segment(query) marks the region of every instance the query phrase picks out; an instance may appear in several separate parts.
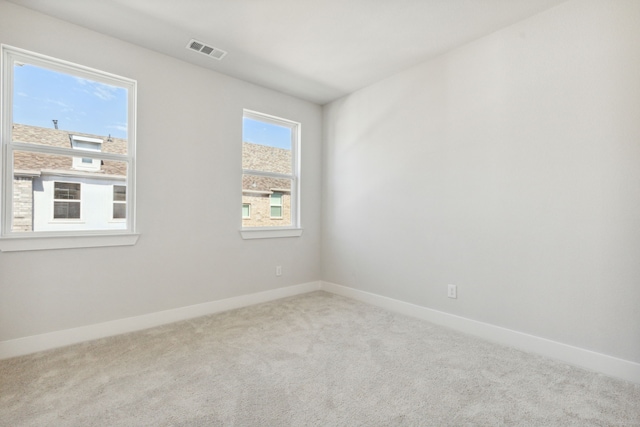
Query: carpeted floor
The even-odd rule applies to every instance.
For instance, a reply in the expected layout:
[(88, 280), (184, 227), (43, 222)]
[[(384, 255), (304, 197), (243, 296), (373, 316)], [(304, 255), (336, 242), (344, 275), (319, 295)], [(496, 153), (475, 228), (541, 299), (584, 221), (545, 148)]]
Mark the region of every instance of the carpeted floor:
[(552, 426), (640, 426), (640, 386), (611, 378), (487, 342), (424, 322), (321, 291), (291, 298), (32, 355), (0, 361), (0, 426), (201, 426), (222, 425), (255, 426), (433, 426), (485, 425)]

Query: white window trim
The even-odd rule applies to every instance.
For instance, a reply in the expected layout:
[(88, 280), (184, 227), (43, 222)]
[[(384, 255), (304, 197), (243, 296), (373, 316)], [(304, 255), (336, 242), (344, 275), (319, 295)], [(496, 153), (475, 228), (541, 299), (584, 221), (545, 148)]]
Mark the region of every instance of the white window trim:
[[(0, 48), (2, 66), (0, 73), (2, 82), (0, 108), (2, 112), (1, 123), (2, 133), (0, 137), (1, 149), (0, 153), (2, 174), (0, 174), (0, 252), (114, 246), (135, 245), (139, 237), (136, 231), (135, 196), (135, 167), (137, 82), (134, 80), (58, 59), (2, 44)], [(12, 198), (14, 173), (12, 160), (14, 151), (24, 151), (54, 154), (74, 157), (73, 149), (68, 149), (15, 142), (11, 139), (13, 95), (13, 68), (15, 62), (21, 62), (115, 86), (127, 88), (128, 94), (128, 146), (126, 155), (94, 152), (83, 150), (82, 157), (120, 161), (127, 163), (127, 226), (125, 230), (103, 230), (51, 232), (11, 232), (13, 202)]]
[(275, 116), (251, 110), (243, 109), (243, 117), (291, 128), (292, 132), (292, 171), (291, 175), (251, 170), (242, 170), (242, 174), (257, 175), (278, 178), (291, 179), (292, 183), (290, 191), (290, 207), (291, 225), (283, 226), (255, 227), (241, 227), (240, 234), (243, 239), (279, 238), (288, 237), (301, 237), (303, 230), (301, 226), (300, 203), (300, 170), (301, 158), (300, 154), (301, 150), (300, 146), (301, 136), (301, 123)]

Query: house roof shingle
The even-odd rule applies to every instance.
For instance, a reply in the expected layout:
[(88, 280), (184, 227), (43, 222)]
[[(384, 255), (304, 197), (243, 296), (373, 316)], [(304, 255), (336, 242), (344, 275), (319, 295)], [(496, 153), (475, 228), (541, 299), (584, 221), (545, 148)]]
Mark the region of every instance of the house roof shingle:
[[(127, 140), (118, 138), (101, 136), (63, 130), (38, 127), (15, 123), (12, 128), (12, 141), (64, 148), (71, 148), (71, 135), (95, 138), (103, 140), (101, 147), (103, 153), (127, 154)], [(74, 171), (73, 164), (73, 157), (18, 151), (14, 153), (14, 168), (15, 172), (24, 171), (58, 171), (67, 172)], [(104, 160), (99, 171), (88, 172), (87, 174), (126, 176), (126, 163)], [(78, 150), (80, 158), (82, 152)]]

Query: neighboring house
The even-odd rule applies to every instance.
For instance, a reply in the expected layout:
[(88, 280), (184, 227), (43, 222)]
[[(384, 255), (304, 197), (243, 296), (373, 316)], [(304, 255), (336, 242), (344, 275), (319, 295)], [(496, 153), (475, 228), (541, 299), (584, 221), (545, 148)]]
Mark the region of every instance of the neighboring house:
[[(78, 151), (77, 157), (25, 152), (17, 152), (14, 161), (14, 176), (13, 231), (105, 230), (126, 228), (126, 166), (123, 162), (103, 161), (82, 156), (83, 152), (96, 152), (126, 154), (127, 141), (121, 139), (18, 124), (13, 124), (13, 141), (67, 148), (72, 147)], [(244, 227), (263, 227), (291, 225), (291, 180), (252, 175), (243, 175), (242, 186), (242, 219)], [(291, 172), (291, 150), (244, 142), (243, 147), (243, 168), (262, 170), (286, 174)]]
[(125, 154), (127, 149), (127, 141), (122, 139), (85, 134), (18, 124), (13, 124), (12, 140), (16, 141), (55, 147), (72, 148), (78, 151), (78, 156), (74, 157), (17, 151), (14, 158), (14, 178), (13, 231), (105, 230), (126, 228), (126, 164), (122, 162), (102, 160), (84, 156), (98, 152)]
[[(263, 227), (291, 225), (291, 180), (253, 175), (243, 175), (242, 184), (242, 207), (243, 227)], [(243, 147), (243, 169), (258, 170), (287, 174), (291, 173), (292, 163), (291, 150), (244, 142)]]

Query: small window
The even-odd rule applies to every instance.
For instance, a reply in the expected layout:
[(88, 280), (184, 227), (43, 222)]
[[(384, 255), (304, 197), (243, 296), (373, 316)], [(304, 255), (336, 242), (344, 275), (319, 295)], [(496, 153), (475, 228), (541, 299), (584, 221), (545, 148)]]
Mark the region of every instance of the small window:
[(113, 188), (113, 219), (126, 219), (126, 186), (114, 185)]
[(271, 218), (276, 219), (281, 219), (282, 217), (283, 210), (282, 197), (282, 193), (274, 192), (270, 197), (270, 214)]
[(242, 215), (243, 219), (250, 219), (251, 215), (251, 204), (249, 203), (243, 203), (242, 208)]
[(80, 219), (81, 205), (81, 183), (72, 183), (54, 182), (54, 219)]
[(300, 228), (299, 193), (299, 152), (300, 124), (292, 121), (256, 112), (245, 110), (243, 118), (242, 167), (242, 204), (251, 206), (250, 219), (243, 208), (243, 230), (247, 230), (263, 228), (292, 230)]

